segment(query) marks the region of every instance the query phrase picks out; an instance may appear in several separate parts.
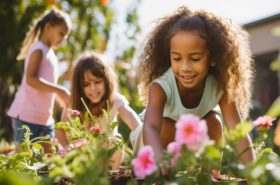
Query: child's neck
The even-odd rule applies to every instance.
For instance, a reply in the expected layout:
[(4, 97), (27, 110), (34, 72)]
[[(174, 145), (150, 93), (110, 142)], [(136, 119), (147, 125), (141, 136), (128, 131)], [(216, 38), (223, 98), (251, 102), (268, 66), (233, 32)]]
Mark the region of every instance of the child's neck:
[(44, 43), (44, 44), (50, 48), (51, 48), (51, 46), (50, 42), (48, 42), (47, 38), (43, 37), (45, 36), (43, 34), (39, 39), (40, 41)]
[(205, 80), (204, 83), (201, 84), (201, 86), (194, 89), (182, 89), (178, 88), (181, 101), (184, 106), (184, 107), (189, 108), (194, 108), (198, 106), (199, 105), (204, 93), (205, 85)]

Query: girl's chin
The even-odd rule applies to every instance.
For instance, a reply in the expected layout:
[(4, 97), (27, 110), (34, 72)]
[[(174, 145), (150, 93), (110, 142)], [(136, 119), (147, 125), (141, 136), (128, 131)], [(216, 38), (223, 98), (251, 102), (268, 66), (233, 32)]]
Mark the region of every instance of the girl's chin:
[(99, 103), (101, 99), (90, 99), (91, 103), (94, 104), (98, 104)]

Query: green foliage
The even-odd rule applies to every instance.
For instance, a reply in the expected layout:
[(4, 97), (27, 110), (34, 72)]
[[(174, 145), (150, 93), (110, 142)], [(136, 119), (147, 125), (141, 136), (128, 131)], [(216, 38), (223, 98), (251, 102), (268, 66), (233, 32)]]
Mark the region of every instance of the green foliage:
[(46, 157), (42, 146), (38, 143), (42, 142), (46, 142), (46, 137), (41, 137), (30, 140), (31, 133), (28, 127), (24, 126), (23, 127), (26, 131), (25, 136), (25, 140), (20, 146), (20, 151), (10, 156), (0, 155), (0, 182), (6, 182), (3, 184), (9, 184), (13, 185), (20, 184), (29, 184), (32, 182), (36, 183), (39, 182), (40, 178), (38, 175), (40, 169), (46, 166), (46, 165), (43, 161)]
[[(108, 177), (109, 173), (108, 172), (110, 165), (109, 159), (113, 155), (115, 151), (123, 147), (123, 140), (121, 136), (110, 137), (113, 130), (118, 124), (117, 122), (109, 122), (107, 118), (107, 123), (99, 123), (95, 117), (88, 112), (85, 116), (88, 123), (82, 124), (78, 116), (73, 116), (69, 115), (69, 122), (60, 122), (56, 124), (56, 128), (63, 128), (67, 134), (67, 138), (70, 143), (74, 143), (81, 140), (87, 141), (87, 143), (80, 146), (78, 146), (64, 156), (55, 155), (54, 157), (50, 158), (46, 161), (49, 166), (55, 166), (51, 170), (47, 182), (54, 182), (56, 179), (69, 178), (77, 185), (91, 185), (93, 182), (97, 184), (103, 185), (109, 184)], [(89, 127), (93, 126), (101, 128), (101, 124), (105, 124), (104, 130), (98, 131), (97, 134), (94, 130), (93, 133)], [(108, 114), (105, 110), (104, 113), (105, 117), (108, 117)], [(92, 119), (89, 119), (88, 114), (92, 115)], [(84, 104), (87, 110), (88, 110), (87, 106)]]
[[(68, 123), (60, 122), (55, 126), (69, 131), (68, 139), (74, 142), (81, 139), (86, 139), (88, 142), (75, 148), (64, 155), (60, 155), (56, 149), (52, 156), (45, 157), (41, 146), (37, 143), (32, 141), (40, 142), (40, 139), (29, 140), (30, 132), (27, 127), (26, 139), (22, 146), (22, 151), (10, 156), (0, 155), (0, 182), (8, 184), (16, 183), (13, 178), (20, 172), (23, 176), (18, 177), (23, 181), (23, 184), (32, 182), (44, 185), (50, 185), (62, 179), (68, 179), (76, 185), (90, 185), (94, 182), (96, 184), (105, 185), (110, 184), (109, 180), (109, 160), (112, 155), (117, 149), (122, 147), (123, 143), (122, 138), (117, 138), (113, 141), (108, 141), (108, 133), (118, 124), (114, 122), (108, 124), (109, 132), (94, 134), (89, 132), (85, 125), (91, 124), (82, 124), (77, 116), (72, 116)], [(175, 167), (171, 169), (169, 176), (160, 176), (158, 171), (141, 182), (141, 184), (151, 184), (154, 182), (161, 184), (176, 184), (180, 185), (189, 184), (213, 184), (211, 177), (211, 171), (214, 169), (221, 169), (222, 174), (230, 175), (228, 180), (220, 182), (226, 184), (238, 184), (237, 178), (231, 176), (245, 178), (249, 184), (259, 185), (268, 184), (276, 185), (280, 183), (280, 176), (279, 172), (280, 166), (280, 157), (270, 148), (266, 148), (264, 145), (258, 146), (258, 143), (254, 143), (254, 147), (260, 147), (255, 151), (258, 153), (256, 161), (249, 163), (247, 167), (240, 163), (238, 159), (239, 155), (235, 150), (235, 144), (251, 130), (250, 122), (241, 122), (234, 130), (230, 131), (231, 137), (225, 137), (229, 140), (226, 145), (220, 146), (216, 145), (212, 142), (206, 142), (204, 150), (198, 151), (190, 151), (187, 147), (183, 147)], [(161, 161), (158, 161), (159, 168), (164, 168), (169, 165), (172, 158), (172, 154), (165, 152)], [(263, 130), (262, 135), (258, 135), (260, 141), (267, 139), (267, 131)], [(42, 167), (46, 167), (48, 176), (39, 176), (38, 174), (42, 173)], [(137, 184), (140, 183), (134, 179), (127, 184)], [(108, 148), (110, 142), (113, 146)], [(130, 153), (130, 156), (134, 155)]]
[(249, 133), (250, 133), (253, 128), (252, 123), (248, 121), (244, 121), (240, 123), (235, 127), (235, 129), (229, 131), (228, 137), (229, 136), (228, 140), (235, 142), (237, 142), (242, 138), (243, 138)]
[[(269, 128), (262, 128), (262, 132), (259, 134), (257, 142), (253, 144), (257, 155), (257, 160), (251, 162), (246, 166), (240, 163), (239, 159), (241, 154), (236, 153), (236, 146), (238, 142), (252, 131), (252, 123), (248, 121), (244, 121), (236, 126), (235, 129), (231, 130), (226, 137), (226, 144), (219, 146), (212, 143), (208, 143), (203, 151), (190, 151), (186, 146), (181, 150), (180, 155), (174, 167), (170, 168), (170, 172), (168, 176), (160, 176), (158, 171), (154, 173), (146, 179), (145, 178), (144, 184), (151, 184), (156, 181), (159, 184), (213, 184), (211, 179), (212, 169), (220, 169), (222, 174), (225, 174), (223, 181), (216, 182), (219, 184), (239, 184), (239, 181), (243, 181), (246, 179), (247, 183), (257, 185), (271, 184), (275, 185), (280, 183), (280, 157), (269, 148), (262, 144), (267, 138)], [(172, 154), (165, 152), (158, 166), (159, 169), (166, 169), (166, 167), (170, 166), (170, 161), (172, 158)]]
[(38, 185), (37, 181), (34, 181), (34, 178), (31, 176), (25, 176), (27, 175), (20, 173), (22, 172), (16, 172), (12, 170), (8, 170), (4, 172), (4, 171), (1, 170), (0, 173), (0, 184), (3, 185), (32, 185)]
[[(68, 153), (63, 157), (58, 155), (53, 156), (55, 157), (50, 158), (46, 161), (49, 166), (55, 166), (51, 170), (48, 177), (46, 177), (51, 184), (56, 181), (63, 178), (69, 178), (77, 185), (91, 185), (93, 182), (101, 185), (105, 184), (109, 184), (108, 179), (107, 168), (106, 166), (108, 162), (109, 155), (108, 151), (104, 149), (96, 143), (90, 142), (89, 144), (80, 148), (76, 148)], [(43, 181), (47, 181), (45, 178)]]
[(250, 184), (258, 185), (262, 185), (267, 184), (276, 185), (280, 183), (280, 163), (279, 156), (278, 156), (274, 153), (270, 151), (267, 151), (263, 153), (263, 155), (254, 163), (250, 164), (245, 172), (245, 175), (247, 179)]
[(272, 117), (276, 117), (280, 116), (280, 97), (278, 97), (274, 102), (270, 108), (269, 109), (267, 113), (267, 115), (271, 116)]
[[(67, 133), (68, 141), (74, 143), (75, 148), (65, 153), (61, 153), (57, 150), (53, 150), (52, 155), (47, 157), (45, 156), (42, 146), (37, 143), (44, 141), (45, 138), (36, 138), (29, 140), (31, 133), (28, 127), (23, 127), (26, 131), (25, 136), (25, 140), (21, 145), (21, 151), (10, 156), (0, 155), (0, 181), (6, 182), (10, 181), (8, 173), (13, 172), (13, 175), (17, 173), (25, 174), (26, 177), (31, 177), (33, 181), (37, 182), (44, 185), (51, 185), (62, 179), (70, 179), (76, 185), (90, 185), (93, 183), (100, 185), (105, 185), (109, 184), (109, 179), (110, 159), (115, 151), (123, 147), (123, 141), (122, 136), (110, 137), (110, 134), (118, 123), (114, 122), (110, 123), (110, 122), (104, 123), (107, 125), (103, 131), (95, 130), (91, 131), (87, 126), (92, 126), (92, 120), (87, 118), (88, 124), (82, 124), (79, 117), (76, 115), (69, 115), (69, 122), (60, 122), (56, 124), (56, 128), (63, 128)], [(47, 176), (37, 176), (43, 172), (42, 171), (43, 166), (49, 175)], [(94, 123), (96, 127), (102, 123)], [(14, 181), (9, 182), (14, 185)], [(54, 147), (56, 149), (55, 143), (53, 143)]]

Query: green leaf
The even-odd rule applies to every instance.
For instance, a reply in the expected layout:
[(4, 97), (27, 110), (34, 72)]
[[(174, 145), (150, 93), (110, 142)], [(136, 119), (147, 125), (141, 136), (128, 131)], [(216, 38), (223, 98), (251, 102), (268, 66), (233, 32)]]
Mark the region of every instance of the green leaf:
[(270, 108), (269, 109), (266, 115), (273, 117), (278, 117), (280, 114), (280, 97), (278, 97), (274, 102)]
[(271, 70), (276, 71), (280, 71), (280, 58), (278, 58), (278, 59), (272, 62), (270, 66)]
[(90, 116), (92, 120), (92, 121), (96, 122), (96, 119), (94, 115), (93, 117), (93, 115), (86, 104), (83, 98), (82, 97), (80, 98), (83, 104), (86, 109), (87, 112)]
[(251, 122), (246, 121), (242, 121), (242, 122), (237, 125), (236, 125), (235, 129), (229, 131), (229, 136), (230, 140), (235, 141), (237, 141), (245, 137), (253, 128), (253, 126)]
[(221, 159), (222, 157), (222, 153), (221, 155), (220, 149), (219, 151), (216, 147), (212, 146), (210, 146), (206, 148), (206, 151), (205, 151), (208, 156), (209, 157), (213, 159)]
[(55, 124), (55, 129), (60, 128), (64, 128), (64, 126), (66, 123), (62, 121), (58, 122)]
[(273, 153), (273, 150), (270, 148), (266, 148), (261, 151), (262, 155), (264, 153)]
[(111, 125), (111, 126), (112, 131), (115, 127), (119, 125), (119, 122), (113, 122)]

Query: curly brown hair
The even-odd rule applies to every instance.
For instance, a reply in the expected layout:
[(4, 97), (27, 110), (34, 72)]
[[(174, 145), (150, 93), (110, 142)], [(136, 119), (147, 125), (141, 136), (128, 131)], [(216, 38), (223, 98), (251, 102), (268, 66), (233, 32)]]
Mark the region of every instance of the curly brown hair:
[[(79, 56), (73, 72), (71, 83), (71, 108), (77, 110), (81, 111), (83, 113), (87, 112), (81, 100), (81, 96), (85, 101), (85, 102), (90, 109), (97, 106), (99, 111), (96, 116), (100, 116), (102, 113), (102, 109), (107, 110), (107, 100), (109, 104), (111, 104), (114, 92), (117, 92), (118, 87), (117, 84), (117, 77), (113, 69), (105, 59), (103, 55), (95, 52), (90, 51), (86, 51)], [(84, 94), (82, 82), (84, 78), (85, 71), (89, 71), (95, 76), (104, 79), (105, 83), (105, 93), (98, 105), (92, 105), (91, 101)]]
[(151, 82), (166, 72), (171, 65), (170, 54), (170, 39), (179, 31), (196, 31), (200, 36), (206, 40), (207, 47), (209, 51), (209, 55), (208, 62), (216, 64), (214, 66), (210, 66), (209, 72), (214, 76), (218, 83), (218, 88), (223, 90), (227, 93), (229, 98), (228, 101), (236, 103), (243, 117), (247, 117), (249, 111), (251, 95), (251, 89), (253, 77), (253, 63), (251, 51), (249, 46), (248, 35), (240, 26), (232, 24), (230, 20), (217, 16), (209, 12), (203, 10), (193, 11), (184, 6), (179, 8), (172, 14), (159, 19), (155, 27), (152, 32), (150, 32), (139, 59), (139, 63), (137, 71), (140, 79), (139, 89), (141, 100), (145, 103), (147, 103), (147, 96), (149, 87)]

